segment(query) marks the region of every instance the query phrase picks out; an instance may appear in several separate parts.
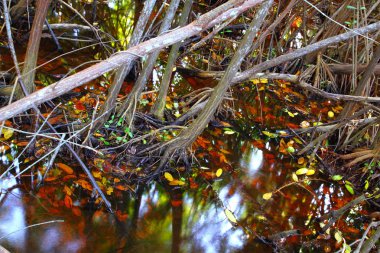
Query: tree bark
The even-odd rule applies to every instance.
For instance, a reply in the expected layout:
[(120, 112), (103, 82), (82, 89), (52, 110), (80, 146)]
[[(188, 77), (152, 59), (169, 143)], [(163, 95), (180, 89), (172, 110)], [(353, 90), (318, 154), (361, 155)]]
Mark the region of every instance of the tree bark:
[(265, 19), (266, 15), (268, 14), (269, 10), (273, 3), (273, 0), (269, 0), (264, 2), (247, 30), (245, 35), (241, 42), (221, 80), (215, 88), (208, 101), (205, 107), (200, 114), (188, 128), (180, 133), (177, 138), (170, 142), (165, 151), (164, 155), (161, 160), (158, 172), (164, 167), (172, 154), (177, 150), (182, 150), (188, 147), (204, 130), (211, 119), (212, 119), (215, 112), (223, 100), (225, 93), (229, 87), (236, 73), (237, 73), (244, 58), (251, 50), (251, 44)]
[[(179, 49), (182, 43), (178, 42), (172, 46), (168, 59), (164, 74), (162, 79), (159, 92), (156, 100), (151, 110), (152, 114), (156, 116), (157, 118), (161, 119), (163, 118), (166, 101), (167, 92), (169, 87), (173, 71), (173, 68), (177, 59)], [(191, 0), (187, 0), (183, 8), (180, 19), (179, 24), (180, 27), (186, 25), (193, 1)]]
[[(28, 92), (28, 93), (32, 93), (35, 89), (35, 84), (34, 84), (38, 54), (42, 32), (43, 26), (46, 18), (47, 12), (51, 2), (51, 0), (37, 0), (36, 14), (34, 18), (32, 27), (27, 48), (25, 62), (22, 73), (24, 83)], [(22, 87), (18, 87), (15, 94), (17, 99), (23, 97), (23, 92), (21, 88)]]

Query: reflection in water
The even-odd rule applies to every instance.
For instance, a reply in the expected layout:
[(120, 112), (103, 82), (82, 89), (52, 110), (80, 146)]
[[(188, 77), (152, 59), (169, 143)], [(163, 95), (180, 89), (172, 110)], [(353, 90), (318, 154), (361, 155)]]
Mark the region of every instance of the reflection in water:
[(24, 205), (22, 198), (22, 194), (19, 188), (14, 188), (17, 184), (16, 179), (12, 177), (0, 181), (1, 192), (0, 201), (1, 205), (0, 220), (0, 237), (6, 236), (0, 243), (0, 244), (4, 245), (9, 244), (14, 245), (18, 245), (19, 249), (21, 250), (25, 249), (26, 234), (26, 230), (22, 230), (26, 227)]
[(248, 170), (246, 172), (249, 177), (254, 177), (262, 166), (263, 164), (263, 151), (251, 145), (249, 149), (244, 153), (242, 158), (240, 162), (241, 167), (243, 168), (247, 168)]

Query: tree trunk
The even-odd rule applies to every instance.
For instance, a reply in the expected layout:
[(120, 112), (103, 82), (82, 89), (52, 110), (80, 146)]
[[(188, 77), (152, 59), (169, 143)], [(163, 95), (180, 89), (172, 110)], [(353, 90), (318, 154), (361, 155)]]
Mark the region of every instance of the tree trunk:
[[(30, 34), (26, 55), (25, 61), (22, 73), (23, 81), (26, 87), (25, 87), (28, 93), (32, 93), (35, 89), (34, 78), (35, 80), (36, 67), (39, 49), (42, 32), (43, 27), (47, 14), (48, 9), (51, 2), (51, 0), (38, 0), (37, 2), (36, 13), (33, 22), (32, 28)], [(23, 92), (21, 88), (22, 87), (18, 87), (15, 94), (17, 99), (23, 97)]]

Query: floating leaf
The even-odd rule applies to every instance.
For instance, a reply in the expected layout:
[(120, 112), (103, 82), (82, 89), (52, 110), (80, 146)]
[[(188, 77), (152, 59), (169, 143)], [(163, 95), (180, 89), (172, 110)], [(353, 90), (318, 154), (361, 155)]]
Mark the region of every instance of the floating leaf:
[(237, 224), (235, 223), (237, 223), (237, 219), (236, 218), (232, 212), (226, 208), (224, 211), (226, 216), (230, 222)]
[(279, 136), (277, 134), (266, 131), (262, 131), (263, 134), (271, 138), (275, 138)]
[(100, 178), (98, 179), (102, 178), (101, 172), (99, 171), (93, 171), (92, 173), (95, 178)]
[(351, 246), (345, 243), (343, 243), (343, 248), (345, 248), (345, 252), (343, 253), (350, 253), (351, 251)]
[(165, 172), (164, 175), (165, 178), (170, 182), (174, 180), (173, 176), (168, 172)]
[(369, 187), (369, 181), (367, 180), (366, 179), (364, 188), (366, 191)]
[(305, 158), (304, 157), (300, 157), (300, 159), (299, 157), (297, 162), (300, 166), (301, 165), (305, 163)]
[(349, 184), (346, 183), (345, 186), (346, 190), (347, 189), (350, 194), (354, 195), (354, 191), (353, 187)]
[(328, 111), (328, 116), (329, 118), (333, 118), (335, 115), (333, 111)]
[(264, 200), (268, 200), (271, 199), (272, 195), (272, 192), (267, 193), (263, 194), (263, 198)]
[(310, 123), (306, 121), (302, 121), (300, 124), (301, 128), (306, 128), (310, 127)]
[(222, 175), (223, 171), (220, 167), (216, 172), (216, 177), (220, 177)]
[(339, 244), (343, 239), (341, 232), (339, 230), (334, 233), (334, 237)]
[(290, 153), (294, 153), (295, 152), (295, 148), (291, 146), (290, 145), (287, 149), (288, 152)]
[(288, 111), (287, 112), (290, 117), (295, 117), (295, 116), (292, 112)]
[(297, 176), (298, 175), (302, 175), (306, 174), (309, 170), (306, 168), (302, 168), (300, 169), (299, 169), (295, 172)]
[(81, 186), (81, 187), (90, 191), (94, 190), (93, 189), (91, 184), (83, 179), (80, 179), (75, 182)]
[(56, 163), (56, 166), (68, 174), (73, 174), (74, 170), (69, 166), (63, 163)]
[(73, 195), (72, 194), (72, 191), (69, 187), (65, 185), (63, 191), (69, 196)]
[(332, 180), (337, 181), (338, 181), (342, 180), (343, 176), (339, 175), (334, 175), (333, 177), (332, 175)]
[(66, 195), (65, 194), (64, 203), (67, 208), (71, 208), (72, 206), (72, 200), (70, 196)]
[(114, 189), (112, 187), (108, 187), (106, 193), (108, 194), (106, 195), (111, 195), (113, 193)]
[(170, 184), (168, 185), (177, 186), (181, 186), (185, 185), (185, 182), (175, 179), (174, 179), (168, 183)]
[(2, 133), (3, 135), (5, 140), (7, 140), (11, 138), (13, 136), (14, 130), (9, 128), (4, 128), (2, 129)]

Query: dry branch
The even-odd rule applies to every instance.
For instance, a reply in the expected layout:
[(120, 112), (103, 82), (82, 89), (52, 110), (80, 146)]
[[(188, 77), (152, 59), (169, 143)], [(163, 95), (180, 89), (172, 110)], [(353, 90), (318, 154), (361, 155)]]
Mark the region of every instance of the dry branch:
[(39, 105), (47, 101), (62, 95), (73, 89), (82, 85), (106, 73), (134, 60), (139, 57), (168, 46), (185, 39), (198, 34), (202, 31), (212, 27), (227, 19), (234, 17), (262, 2), (264, 0), (232, 0), (201, 16), (195, 21), (184, 27), (176, 29), (172, 31), (142, 43), (125, 51), (120, 52), (103, 61), (88, 68), (31, 94), (28, 96), (0, 109), (0, 121), (3, 121), (31, 108), (35, 105)]

